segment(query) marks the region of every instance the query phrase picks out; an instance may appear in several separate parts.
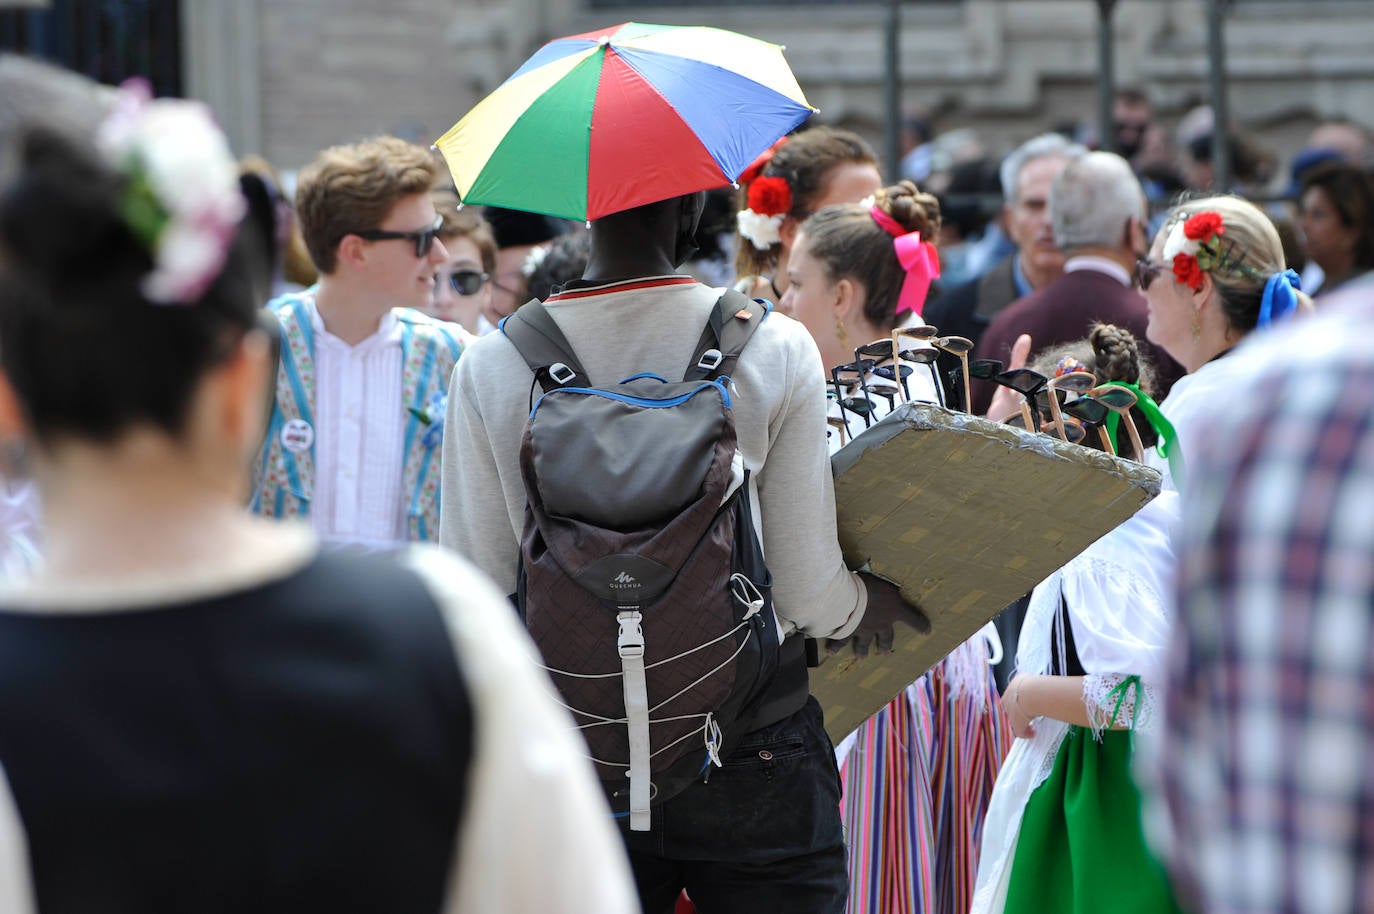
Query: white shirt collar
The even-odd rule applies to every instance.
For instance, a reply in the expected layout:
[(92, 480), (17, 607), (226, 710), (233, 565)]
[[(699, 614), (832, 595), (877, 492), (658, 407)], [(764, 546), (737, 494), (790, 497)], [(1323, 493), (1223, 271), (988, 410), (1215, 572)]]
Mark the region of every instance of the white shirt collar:
[(1080, 255), (1068, 259), (1064, 266), (1065, 273), (1080, 271), (1093, 271), (1103, 273), (1114, 278), (1124, 286), (1130, 287), (1133, 281), (1130, 272), (1118, 263), (1107, 258), (1090, 255)]
[(400, 342), (400, 323), (396, 315), (396, 309), (390, 309), (380, 318), (377, 330), (354, 346), (349, 345), (327, 330), (319, 313), (315, 297), (311, 296), (307, 300), (308, 310), (312, 325), (318, 337), (328, 341), (333, 345), (342, 346), (348, 349), (357, 349)]

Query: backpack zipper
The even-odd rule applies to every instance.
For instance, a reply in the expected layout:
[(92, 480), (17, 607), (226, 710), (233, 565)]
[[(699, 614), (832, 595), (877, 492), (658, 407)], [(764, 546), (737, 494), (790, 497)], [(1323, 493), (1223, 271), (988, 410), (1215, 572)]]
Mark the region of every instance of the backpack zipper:
[[(635, 396), (594, 388), (560, 388), (555, 392), (564, 393), (598, 396), (632, 405), (650, 408), (667, 408), (676, 406), (686, 402), (709, 387), (718, 390), (726, 407), (731, 408), (731, 399), (728, 387), (728, 377), (710, 381), (701, 382), (699, 386), (688, 392), (675, 397), (663, 399)], [(544, 395), (535, 405), (530, 414), (531, 420), (548, 394)]]

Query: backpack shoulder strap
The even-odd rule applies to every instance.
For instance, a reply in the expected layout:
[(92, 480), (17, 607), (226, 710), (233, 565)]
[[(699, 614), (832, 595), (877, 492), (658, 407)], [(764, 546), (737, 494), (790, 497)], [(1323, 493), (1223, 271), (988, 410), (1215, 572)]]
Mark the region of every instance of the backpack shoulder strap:
[(764, 302), (752, 299), (730, 288), (718, 300), (703, 331), (684, 381), (711, 380), (731, 373), (740, 354), (758, 327), (771, 311), (771, 306)]
[(544, 392), (563, 387), (588, 385), (587, 375), (565, 337), (539, 299), (532, 299), (500, 322), (500, 329), (531, 369)]

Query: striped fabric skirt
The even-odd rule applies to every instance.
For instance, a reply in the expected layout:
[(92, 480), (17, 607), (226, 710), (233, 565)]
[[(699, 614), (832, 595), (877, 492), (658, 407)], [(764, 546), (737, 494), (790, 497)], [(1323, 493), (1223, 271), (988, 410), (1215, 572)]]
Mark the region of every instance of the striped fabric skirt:
[(987, 660), (986, 641), (977, 636), (962, 645), (861, 726), (842, 746), (843, 815), (850, 852), (850, 914), (966, 914), (972, 899), (983, 819), (999, 768), (1013, 739)]

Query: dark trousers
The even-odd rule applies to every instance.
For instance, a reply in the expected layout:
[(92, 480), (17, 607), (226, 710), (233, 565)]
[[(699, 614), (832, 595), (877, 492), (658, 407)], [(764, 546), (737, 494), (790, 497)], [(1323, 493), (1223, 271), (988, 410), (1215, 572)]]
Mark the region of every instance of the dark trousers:
[(824, 729), (821, 707), (810, 697), (805, 706), (794, 715), (750, 733), (711, 775), (654, 810), (652, 831), (632, 832), (621, 822), (644, 914), (670, 913), (681, 890), (685, 888), (701, 914), (758, 914), (775, 911), (790, 914), (843, 914), (849, 887), (840, 809), (841, 789), (833, 747)]

